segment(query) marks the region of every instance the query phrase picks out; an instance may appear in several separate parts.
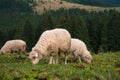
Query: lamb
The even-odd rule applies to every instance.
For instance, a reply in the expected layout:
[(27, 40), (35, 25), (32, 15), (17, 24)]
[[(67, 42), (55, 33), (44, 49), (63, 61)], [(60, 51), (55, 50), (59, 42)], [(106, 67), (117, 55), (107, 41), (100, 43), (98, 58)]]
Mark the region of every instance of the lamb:
[(72, 38), (71, 41), (71, 45), (70, 52), (74, 54), (74, 57), (78, 59), (79, 62), (81, 62), (81, 58), (88, 63), (91, 63), (92, 59), (92, 56), (89, 51), (88, 51), (86, 46), (84, 42), (78, 39)]
[(17, 40), (11, 40), (7, 41), (1, 49), (0, 52), (0, 54), (11, 53), (15, 52), (19, 53), (22, 52), (20, 53), (25, 53), (26, 51), (26, 42), (22, 40), (18, 39), (19, 40), (15, 39)]
[(61, 52), (64, 52), (65, 56), (65, 64), (67, 64), (67, 57), (70, 49), (71, 41), (71, 36), (70, 34), (66, 29), (56, 28), (57, 29), (47, 30), (44, 32), (43, 32), (34, 48), (32, 48), (32, 50), (29, 55), (29, 58), (33, 64), (37, 64), (39, 61), (40, 60), (45, 56), (50, 55), (49, 65), (50, 64), (54, 63), (54, 60), (52, 55), (54, 54), (52, 53), (57, 53), (58, 55), (56, 61), (56, 63), (59, 63), (60, 59), (60, 56)]

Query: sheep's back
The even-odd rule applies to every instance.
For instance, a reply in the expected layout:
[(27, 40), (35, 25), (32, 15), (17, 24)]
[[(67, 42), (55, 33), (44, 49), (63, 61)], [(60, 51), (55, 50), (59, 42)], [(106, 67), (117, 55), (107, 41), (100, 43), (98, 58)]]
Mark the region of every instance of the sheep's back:
[(38, 47), (39, 46), (40, 48), (41, 45), (45, 47), (43, 48), (49, 48), (50, 46), (50, 50), (54, 52), (54, 51), (59, 49), (61, 51), (67, 51), (65, 50), (70, 49), (71, 40), (71, 36), (67, 30), (63, 29), (54, 29), (52, 30), (48, 30), (43, 33), (40, 38), (36, 45)]
[(70, 51), (72, 52), (76, 50), (82, 50), (87, 49), (85, 43), (82, 41), (78, 39), (73, 39), (75, 38), (71, 39), (71, 46)]

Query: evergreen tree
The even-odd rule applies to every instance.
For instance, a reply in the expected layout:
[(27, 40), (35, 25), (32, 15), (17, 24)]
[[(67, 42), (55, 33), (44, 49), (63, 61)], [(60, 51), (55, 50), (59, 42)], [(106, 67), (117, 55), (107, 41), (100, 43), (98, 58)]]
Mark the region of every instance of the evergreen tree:
[(38, 26), (36, 32), (37, 33), (36, 36), (36, 40), (39, 39), (40, 35), (45, 31), (51, 29), (55, 28), (54, 27), (54, 24), (50, 14), (48, 13), (49, 14), (46, 13), (41, 16), (43, 17), (40, 17)]
[(5, 42), (5, 36), (2, 29), (0, 29), (0, 38), (1, 36), (0, 43), (0, 50), (2, 46), (3, 46)]
[(62, 28), (67, 29), (71, 34), (72, 21), (70, 15), (69, 16), (68, 12), (63, 12), (65, 13), (60, 14), (57, 18), (55, 22), (55, 27), (60, 28)]
[(108, 35), (108, 23), (110, 19), (110, 15), (108, 11), (104, 11), (101, 15), (102, 19), (102, 24), (103, 28), (101, 34), (101, 44), (99, 49), (100, 53), (102, 51), (103, 52), (107, 52), (108, 50), (108, 43), (107, 45), (108, 37), (107, 39)]
[(6, 30), (6, 35), (7, 33), (6, 37), (7, 35), (7, 40), (10, 40), (15, 39), (16, 29), (14, 28), (10, 28), (9, 26)]
[(54, 28), (53, 23), (53, 21), (50, 14), (48, 13), (46, 13), (41, 16), (43, 16), (41, 22), (41, 26), (43, 26), (45, 30), (53, 29)]
[(102, 30), (103, 26), (102, 28), (101, 18), (99, 17), (100, 16), (95, 13), (93, 13), (93, 15), (89, 18), (88, 23), (89, 35), (90, 39), (90, 43), (92, 47), (94, 52), (97, 53), (98, 53), (99, 47), (100, 49), (101, 41), (101, 36)]
[(119, 51), (120, 49), (120, 21), (119, 23), (120, 19), (120, 13), (114, 12), (113, 12), (109, 21), (108, 26), (107, 24), (108, 28), (108, 40), (107, 38), (108, 42), (107, 40), (108, 47), (108, 51)]
[(33, 47), (34, 43), (33, 44), (34, 40), (33, 31), (33, 26), (29, 20), (26, 20), (24, 27), (24, 33), (23, 31), (24, 40), (26, 41), (28, 49), (29, 50)]
[(89, 45), (89, 41), (88, 30), (84, 21), (80, 14), (76, 14), (78, 15), (74, 15), (71, 17), (72, 23), (72, 31), (71, 35), (75, 38), (78, 38), (82, 40), (87, 44)]

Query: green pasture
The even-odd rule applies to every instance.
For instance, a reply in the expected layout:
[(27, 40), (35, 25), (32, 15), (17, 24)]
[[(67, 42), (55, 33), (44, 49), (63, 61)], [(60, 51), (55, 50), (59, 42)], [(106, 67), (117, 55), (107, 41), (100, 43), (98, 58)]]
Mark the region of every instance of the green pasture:
[(28, 58), (29, 53), (23, 54), (12, 54), (0, 55), (0, 80), (120, 80), (120, 52), (110, 52), (106, 53), (92, 54), (93, 56), (93, 60), (91, 64), (88, 64), (84, 62), (80, 63), (75, 62), (73, 56), (69, 56), (68, 60), (68, 64), (66, 66), (64, 63), (64, 58), (65, 57), (61, 58), (61, 63), (59, 64), (48, 64), (49, 60), (49, 56), (43, 58), (37, 65), (33, 65)]

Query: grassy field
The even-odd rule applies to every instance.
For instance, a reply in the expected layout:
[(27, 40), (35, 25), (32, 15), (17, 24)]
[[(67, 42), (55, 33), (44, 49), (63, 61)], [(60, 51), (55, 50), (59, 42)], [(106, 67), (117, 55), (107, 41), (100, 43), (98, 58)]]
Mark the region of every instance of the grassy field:
[(47, 0), (49, 1), (44, 1), (44, 3), (38, 2), (36, 4), (33, 8), (33, 11), (39, 13), (43, 13), (50, 10), (55, 10), (55, 11), (61, 8), (68, 9), (72, 9), (70, 8), (74, 9), (78, 8), (79, 9), (84, 9), (88, 11), (98, 11), (96, 12), (107, 10), (112, 10), (110, 9), (114, 10), (113, 9), (119, 12), (120, 12), (120, 7), (102, 7), (92, 6), (80, 4), (67, 2), (65, 1), (61, 1), (63, 0), (59, 1), (55, 0), (53, 1)]
[(120, 52), (111, 52), (107, 53), (100, 53), (97, 55), (93, 54), (93, 62), (90, 64), (88, 64), (84, 62), (80, 63), (74, 62), (74, 60), (72, 56), (70, 56), (68, 62), (69, 62), (66, 66), (64, 63), (64, 58), (61, 59), (61, 63), (59, 64), (48, 64), (48, 57), (43, 58), (39, 63), (40, 64), (35, 65), (31, 64), (30, 60), (28, 58), (28, 52), (26, 55), (20, 54), (22, 55), (14, 54), (4, 55), (0, 55), (0, 80), (120, 80)]

